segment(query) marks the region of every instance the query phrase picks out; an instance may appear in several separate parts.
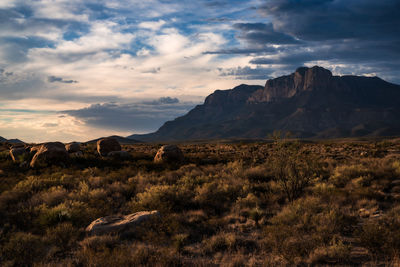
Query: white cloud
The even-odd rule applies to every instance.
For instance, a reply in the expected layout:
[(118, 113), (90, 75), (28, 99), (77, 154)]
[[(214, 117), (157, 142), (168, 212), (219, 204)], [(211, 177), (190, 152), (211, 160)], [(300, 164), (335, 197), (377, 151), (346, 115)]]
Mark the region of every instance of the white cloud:
[(14, 7), (14, 6), (16, 2), (15, 0), (4, 0), (0, 1), (0, 8), (9, 8)]
[[(160, 18), (160, 16), (183, 10), (183, 5), (152, 0), (146, 1), (127, 0), (97, 1), (92, 3), (104, 3), (116, 15), (103, 19), (91, 19), (89, 11), (84, 8), (81, 0), (42, 0), (26, 2), (33, 9), (35, 18), (56, 20), (57, 23), (33, 23), (27, 18), (19, 18), (19, 26), (15, 28), (8, 27), (0, 30), (0, 36), (13, 36), (17, 37), (38, 36), (54, 41), (52, 46), (26, 47), (26, 61), (19, 62), (15, 61), (0, 67), (13, 72), (13, 77), (6, 81), (0, 81), (2, 108), (13, 109), (42, 109), (41, 113), (30, 112), (10, 113), (0, 112), (0, 132), (8, 138), (19, 138), (29, 141), (40, 141), (59, 140), (64, 141), (83, 140), (111, 134), (128, 135), (133, 133), (119, 130), (103, 130), (89, 126), (85, 121), (68, 116), (60, 116), (56, 111), (80, 109), (92, 104), (118, 101), (121, 105), (143, 99), (155, 99), (168, 96), (198, 102), (216, 89), (229, 89), (244, 81), (235, 80), (235, 77), (221, 77), (218, 68), (234, 68), (247, 65), (251, 57), (239, 55), (234, 58), (218, 57), (204, 52), (223, 48), (228, 42), (223, 33), (228, 24), (216, 26), (190, 27), (190, 34), (175, 26), (183, 19)], [(73, 39), (66, 40), (62, 38), (67, 26), (58, 23), (65, 20), (83, 23), (88, 26), (88, 30)], [(47, 78), (53, 76), (79, 82), (77, 83), (49, 83)], [(5, 58), (7, 51), (0, 49), (0, 60)], [(128, 18), (136, 20), (128, 22)]]
[(162, 26), (166, 24), (167, 23), (163, 20), (160, 20), (156, 21), (147, 21), (139, 23), (138, 27), (141, 28), (147, 29), (155, 31), (159, 30)]

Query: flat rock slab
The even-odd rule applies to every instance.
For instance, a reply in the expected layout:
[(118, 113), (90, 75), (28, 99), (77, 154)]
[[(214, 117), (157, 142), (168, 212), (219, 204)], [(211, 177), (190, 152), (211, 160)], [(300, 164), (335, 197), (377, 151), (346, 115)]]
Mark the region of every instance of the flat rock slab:
[(154, 210), (155, 211), (142, 211), (127, 215), (120, 215), (122, 216), (113, 215), (99, 218), (94, 221), (86, 228), (86, 232), (93, 234), (104, 234), (112, 232), (119, 232), (139, 225), (145, 221), (161, 215), (158, 211)]

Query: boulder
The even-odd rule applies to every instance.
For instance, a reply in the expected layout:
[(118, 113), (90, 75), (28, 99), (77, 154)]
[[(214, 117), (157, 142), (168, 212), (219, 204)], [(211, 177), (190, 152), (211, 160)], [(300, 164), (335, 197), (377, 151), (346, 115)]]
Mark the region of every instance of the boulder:
[(175, 145), (163, 145), (158, 151), (154, 159), (154, 162), (179, 162), (183, 161), (184, 157), (182, 151)]
[(65, 147), (66, 151), (69, 153), (74, 153), (80, 151), (80, 144), (76, 142), (71, 142), (73, 143), (66, 144)]
[(107, 154), (108, 157), (110, 157), (118, 159), (126, 159), (130, 157), (130, 156), (129, 152), (125, 151), (112, 151)]
[(37, 167), (38, 165), (45, 164), (45, 165), (52, 164), (58, 164), (63, 163), (63, 164), (68, 160), (69, 156), (65, 148), (64, 144), (63, 144), (59, 142), (48, 142), (50, 143), (45, 143), (41, 145), (35, 154), (30, 164), (31, 167)]
[(40, 146), (41, 145), (37, 145), (37, 146), (30, 147), (30, 155), (33, 156), (37, 153), (38, 150), (39, 152)]
[(97, 145), (97, 150), (100, 156), (107, 156), (108, 154), (109, 153), (115, 151), (121, 151), (121, 146), (118, 141), (114, 138), (106, 138), (98, 140)]
[(24, 157), (29, 156), (29, 153), (25, 147), (19, 147), (15, 148), (12, 148), (10, 151), (10, 155), (13, 161), (15, 162), (19, 161), (21, 157)]
[(114, 215), (99, 218), (94, 221), (86, 228), (86, 232), (93, 234), (104, 234), (112, 232), (119, 232), (130, 229), (134, 229), (137, 226), (150, 219), (160, 216), (160, 213), (156, 210), (152, 211), (142, 211), (127, 215), (120, 215), (122, 216)]

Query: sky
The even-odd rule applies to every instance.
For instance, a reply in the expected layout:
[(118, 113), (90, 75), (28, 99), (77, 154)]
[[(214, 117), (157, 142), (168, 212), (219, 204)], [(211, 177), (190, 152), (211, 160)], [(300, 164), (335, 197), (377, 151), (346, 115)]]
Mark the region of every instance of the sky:
[(230, 89), (242, 83), (264, 85), (267, 79), (291, 73), (298, 67), (319, 65), (328, 68), (336, 75), (346, 74), (376, 76), (400, 85), (400, 1), (394, 0), (144, 0), (0, 0), (0, 136), (7, 138), (18, 138), (28, 142), (61, 141), (85, 141), (103, 136), (116, 135), (126, 136), (136, 133), (146, 133), (156, 131), (164, 122), (185, 114), (196, 105), (203, 103), (205, 97), (217, 89)]

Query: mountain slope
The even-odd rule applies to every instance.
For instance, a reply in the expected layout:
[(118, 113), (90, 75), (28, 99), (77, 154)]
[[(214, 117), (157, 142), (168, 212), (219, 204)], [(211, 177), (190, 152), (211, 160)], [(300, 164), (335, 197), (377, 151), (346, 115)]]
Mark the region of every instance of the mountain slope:
[(240, 138), (264, 138), (275, 130), (290, 131), (295, 137), (306, 137), (329, 138), (355, 136), (367, 136), (400, 135), (400, 86), (389, 83), (377, 77), (349, 76), (333, 76), (331, 72), (321, 67), (316, 66), (311, 68), (301, 67), (291, 74), (267, 81), (265, 87), (257, 86), (241, 85), (230, 90), (218, 90), (207, 97), (203, 105), (198, 105), (187, 114), (172, 121), (166, 122), (157, 132), (144, 135), (135, 135), (128, 137), (146, 141), (176, 141), (201, 139)]
[[(124, 145), (131, 144), (141, 143), (141, 141), (135, 140), (131, 138), (127, 138), (119, 136), (113, 135), (108, 137), (116, 139), (119, 143)], [(97, 143), (98, 140), (105, 138), (106, 137), (100, 137), (102, 138), (93, 139), (95, 140), (90, 140), (84, 143), (90, 144)]]
[(13, 144), (20, 143), (24, 143), (24, 142), (18, 139), (6, 139), (0, 136), (0, 142), (7, 142)]

